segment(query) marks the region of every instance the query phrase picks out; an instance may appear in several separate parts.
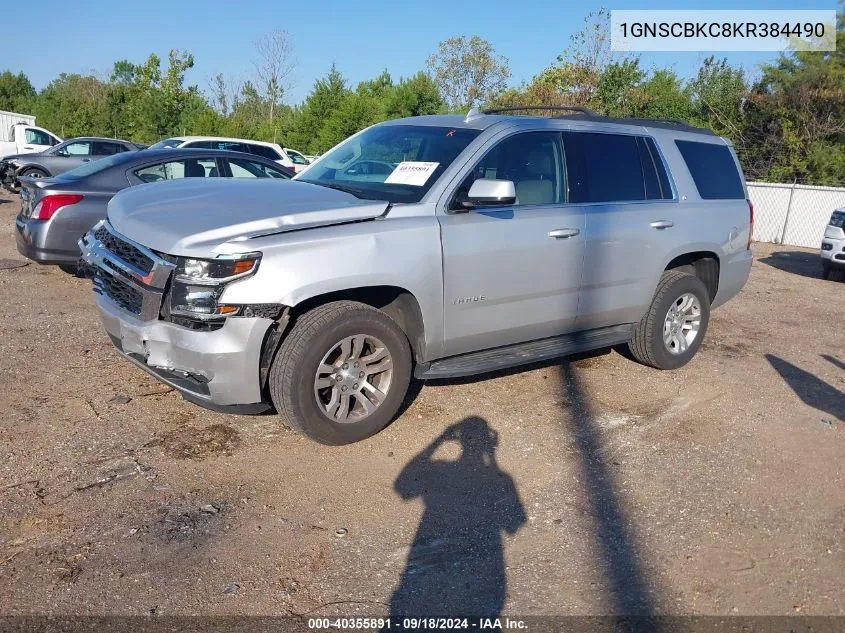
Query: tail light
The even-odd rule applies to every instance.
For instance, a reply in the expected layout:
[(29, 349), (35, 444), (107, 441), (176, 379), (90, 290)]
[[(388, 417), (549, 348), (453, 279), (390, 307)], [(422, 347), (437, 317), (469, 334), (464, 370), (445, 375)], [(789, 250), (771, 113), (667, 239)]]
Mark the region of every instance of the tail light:
[(749, 232), (748, 237), (747, 250), (751, 250), (751, 245), (753, 233), (754, 223), (754, 209), (753, 204), (750, 199), (748, 199), (749, 213)]
[(78, 203), (85, 197), (78, 194), (57, 194), (55, 195), (48, 195), (42, 198), (37, 204), (32, 215), (32, 219), (41, 220), (49, 220), (60, 208)]

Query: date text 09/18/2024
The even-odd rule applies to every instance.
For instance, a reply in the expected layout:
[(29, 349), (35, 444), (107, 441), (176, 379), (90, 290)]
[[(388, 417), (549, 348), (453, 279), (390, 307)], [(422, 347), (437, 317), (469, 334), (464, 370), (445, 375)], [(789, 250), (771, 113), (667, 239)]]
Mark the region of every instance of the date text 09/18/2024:
[(307, 622), (308, 630), (349, 630), (353, 629), (368, 630), (442, 630), (446, 629), (465, 630), (524, 630), (528, 627), (523, 620), (507, 618), (449, 618), (435, 617), (427, 618), (423, 617), (397, 618), (344, 618), (309, 618)]

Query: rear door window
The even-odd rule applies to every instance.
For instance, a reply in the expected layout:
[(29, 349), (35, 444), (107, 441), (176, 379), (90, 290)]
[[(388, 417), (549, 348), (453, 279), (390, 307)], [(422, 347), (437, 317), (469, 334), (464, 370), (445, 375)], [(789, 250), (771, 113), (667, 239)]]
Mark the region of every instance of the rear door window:
[(701, 199), (745, 199), (745, 193), (735, 160), (728, 146), (721, 144), (676, 140), (675, 142), (691, 174)]
[(245, 153), (249, 153), (246, 145), (242, 143), (237, 142), (225, 141), (211, 141), (212, 148), (222, 150), (235, 151)]
[(126, 151), (126, 147), (121, 144), (108, 142), (93, 142), (93, 154), (99, 156), (108, 156)]
[(663, 162), (652, 139), (647, 137), (638, 137), (637, 141), (647, 200), (673, 199), (673, 194)]
[(569, 201), (575, 203), (619, 202), (646, 200), (646, 189), (638, 144), (638, 137), (629, 135), (577, 132), (564, 132), (564, 138), (568, 175), (570, 184)]
[(219, 171), (215, 158), (195, 159), (191, 158), (160, 163), (144, 167), (135, 171), (135, 175), (142, 181), (146, 183), (168, 180), (195, 177), (215, 177), (219, 175)]
[(228, 159), (232, 177), (237, 178), (271, 178), (288, 179), (291, 177), (281, 170), (270, 167), (262, 163), (241, 159)]

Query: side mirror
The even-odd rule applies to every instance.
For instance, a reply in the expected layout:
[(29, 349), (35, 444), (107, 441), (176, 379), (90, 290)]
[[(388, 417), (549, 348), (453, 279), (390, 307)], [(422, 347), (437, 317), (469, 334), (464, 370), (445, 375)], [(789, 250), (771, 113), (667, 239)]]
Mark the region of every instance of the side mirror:
[(515, 204), (516, 200), (515, 184), (509, 180), (477, 179), (471, 186), (465, 200), (461, 201), (461, 205), (465, 208), (470, 209), (482, 207), (487, 207), (506, 206)]

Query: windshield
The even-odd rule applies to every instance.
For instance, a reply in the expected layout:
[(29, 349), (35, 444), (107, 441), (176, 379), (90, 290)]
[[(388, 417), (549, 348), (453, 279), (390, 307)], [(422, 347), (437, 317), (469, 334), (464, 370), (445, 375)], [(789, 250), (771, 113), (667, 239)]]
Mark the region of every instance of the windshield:
[(360, 198), (382, 200), (397, 203), (418, 203), (444, 171), (481, 131), (457, 128), (402, 125), (382, 125), (370, 129), (348, 140), (326, 155), (304, 172), (297, 180), (347, 191)]
[(95, 174), (115, 165), (131, 158), (131, 153), (127, 152), (113, 155), (86, 163), (78, 167), (60, 174), (57, 178), (63, 180), (77, 180)]
[(159, 149), (176, 148), (180, 146), (184, 141), (180, 139), (166, 139), (154, 144), (147, 149)]

